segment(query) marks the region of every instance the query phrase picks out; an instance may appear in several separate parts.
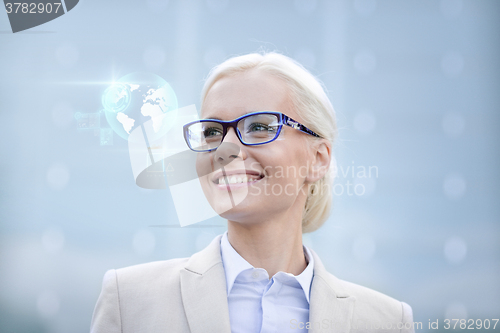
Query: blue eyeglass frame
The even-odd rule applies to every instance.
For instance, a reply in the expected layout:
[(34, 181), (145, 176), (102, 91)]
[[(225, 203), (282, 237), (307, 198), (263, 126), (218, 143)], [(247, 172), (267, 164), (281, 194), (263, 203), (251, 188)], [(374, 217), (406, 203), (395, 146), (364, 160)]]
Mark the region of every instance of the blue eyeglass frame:
[[(201, 150), (195, 149), (189, 145), (188, 130), (190, 126), (196, 123), (209, 122), (214, 122), (222, 125), (223, 129), (221, 143), (222, 143), (227, 133), (229, 127), (232, 127), (235, 131), (240, 142), (244, 145), (249, 146), (253, 146), (265, 144), (275, 141), (280, 135), (283, 125), (286, 125), (307, 134), (320, 138), (322, 137), (302, 124), (296, 121), (290, 117), (280, 112), (274, 111), (258, 111), (256, 112), (252, 112), (230, 121), (224, 121), (217, 119), (202, 119), (188, 123), (183, 126), (183, 132), (186, 143), (190, 149), (196, 152), (209, 152), (217, 149), (217, 147), (211, 149)], [(244, 143), (237, 125), (239, 121), (250, 116), (261, 114), (269, 114), (277, 116), (279, 121), (278, 126), (278, 130), (274, 138), (268, 141), (257, 143)]]

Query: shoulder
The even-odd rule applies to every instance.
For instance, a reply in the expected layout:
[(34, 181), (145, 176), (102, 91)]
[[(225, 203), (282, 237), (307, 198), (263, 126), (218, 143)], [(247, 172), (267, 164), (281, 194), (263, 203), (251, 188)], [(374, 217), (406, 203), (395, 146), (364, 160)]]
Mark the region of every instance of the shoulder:
[[(180, 289), (180, 273), (188, 259), (184, 258), (153, 262), (116, 269), (112, 269), (107, 271), (104, 277), (101, 293), (95, 308), (91, 328), (92, 333), (103, 332), (121, 332), (123, 328), (136, 328), (138, 324), (145, 332), (157, 332), (159, 327), (173, 326), (180, 332), (188, 331), (184, 313), (182, 309), (182, 299)], [(164, 316), (165, 312), (172, 316)], [(136, 320), (142, 318), (141, 322)]]
[(203, 250), (194, 254), (188, 258), (182, 258), (146, 263), (107, 271), (104, 277), (101, 292), (94, 311), (91, 327), (92, 333), (117, 333), (125, 331), (159, 332), (167, 326), (174, 332), (190, 332), (183, 304), (183, 299), (181, 293), (181, 275), (189, 271), (201, 275), (212, 267), (221, 262), (219, 245), (221, 236), (218, 236)]
[(356, 302), (360, 310), (381, 312), (382, 313), (390, 313), (397, 314), (401, 313), (401, 302), (387, 295), (375, 290), (350, 282), (343, 280), (339, 280), (342, 286), (347, 293), (352, 296), (356, 297)]
[(380, 292), (348, 281), (336, 279), (348, 296), (354, 298), (354, 303), (352, 321), (353, 328), (358, 331), (371, 330), (378, 329), (376, 330), (393, 329), (399, 330), (402, 332), (413, 332), (413, 316), (411, 307), (407, 304)]
[(314, 259), (314, 268), (313, 289), (317, 298), (323, 306), (332, 302), (332, 298), (336, 299), (335, 304), (344, 308), (347, 315), (351, 315), (351, 319), (352, 328), (358, 332), (372, 332), (375, 330), (380, 333), (387, 331), (388, 332), (394, 329), (401, 332), (413, 332), (413, 316), (411, 307), (407, 304), (375, 290), (347, 281), (338, 278), (326, 270), (319, 257), (315, 252), (310, 249)]
[(132, 299), (140, 294), (142, 298), (148, 295), (155, 298), (160, 290), (164, 293), (172, 294), (173, 293), (177, 294), (181, 291), (179, 289), (180, 279), (180, 273), (184, 268), (189, 258), (178, 258), (169, 260), (152, 262), (135, 265), (122, 268), (109, 270), (105, 275), (104, 280), (104, 284), (115, 284), (121, 297), (123, 298), (127, 297)]
[[(393, 332), (402, 332), (409, 333), (414, 332), (413, 316), (411, 308), (408, 304), (402, 302), (380, 292), (354, 283), (339, 279), (325, 270), (320, 261), (317, 266), (317, 275), (315, 271), (314, 279), (317, 279), (315, 294), (322, 302), (323, 306), (329, 306), (331, 310), (338, 311), (339, 307), (345, 310), (345, 315), (351, 317), (350, 326), (353, 332), (359, 333), (376, 331), (380, 333)], [(337, 301), (332, 301), (333, 297)]]
[(178, 258), (168, 260), (145, 263), (126, 267), (114, 270), (119, 283), (134, 282), (138, 282), (140, 281), (145, 283), (152, 282), (159, 279), (162, 280), (170, 280), (178, 278), (180, 272), (185, 266), (189, 258)]
[(180, 258), (163, 261), (159, 261), (130, 266), (118, 269), (112, 269), (107, 271), (103, 280), (103, 291), (106, 290), (114, 291), (117, 295), (122, 303), (128, 300), (145, 299), (143, 298), (156, 299), (161, 296), (176, 296), (180, 297), (179, 278), (180, 273), (188, 259), (186, 258)]

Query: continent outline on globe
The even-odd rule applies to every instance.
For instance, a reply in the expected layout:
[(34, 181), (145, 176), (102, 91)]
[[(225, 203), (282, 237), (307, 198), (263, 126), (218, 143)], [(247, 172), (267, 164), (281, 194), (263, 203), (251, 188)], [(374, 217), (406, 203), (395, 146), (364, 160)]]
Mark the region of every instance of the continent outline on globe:
[(143, 126), (147, 121), (151, 121), (153, 130), (153, 140), (163, 136), (170, 128), (170, 124), (167, 115), (177, 111), (177, 98), (174, 91), (168, 82), (162, 78), (154, 74), (142, 72), (135, 72), (124, 76), (109, 86), (104, 92), (102, 98), (102, 103), (104, 107), (106, 120), (114, 132), (124, 139), (128, 140), (132, 131), (139, 126)]

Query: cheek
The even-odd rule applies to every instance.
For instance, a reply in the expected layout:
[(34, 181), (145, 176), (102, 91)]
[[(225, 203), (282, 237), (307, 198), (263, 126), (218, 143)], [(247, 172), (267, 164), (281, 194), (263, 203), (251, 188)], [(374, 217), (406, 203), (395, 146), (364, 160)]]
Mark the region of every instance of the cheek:
[[(293, 201), (301, 193), (301, 189), (303, 185), (307, 168), (303, 165), (299, 164), (295, 156), (282, 156), (279, 163), (275, 163), (272, 167), (272, 172), (270, 172), (269, 177), (266, 181), (265, 190), (268, 197), (275, 197), (285, 205), (289, 204), (288, 198)], [(271, 171), (270, 166), (267, 170)]]
[(210, 153), (198, 153), (197, 157), (196, 158), (196, 170), (199, 177), (201, 178), (212, 172), (213, 172), (212, 154)]
[(286, 147), (281, 147), (280, 154), (276, 153), (274, 158), (267, 161), (267, 169), (272, 172), (270, 179), (273, 183), (289, 184), (291, 183), (300, 185), (307, 176), (308, 166), (308, 162), (310, 157), (305, 147), (302, 146), (302, 142), (298, 141), (296, 145), (286, 145)]

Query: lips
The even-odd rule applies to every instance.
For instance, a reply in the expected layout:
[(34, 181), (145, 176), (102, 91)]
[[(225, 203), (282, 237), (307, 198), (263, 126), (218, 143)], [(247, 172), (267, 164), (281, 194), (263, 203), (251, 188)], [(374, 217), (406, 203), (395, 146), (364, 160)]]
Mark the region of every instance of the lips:
[(236, 184), (249, 183), (257, 181), (264, 177), (264, 175), (256, 171), (250, 170), (230, 170), (228, 171), (224, 170), (224, 174), (221, 169), (217, 172), (216, 172), (212, 179), (212, 182), (217, 185), (225, 185), (226, 183), (225, 177), (227, 180), (227, 184)]

